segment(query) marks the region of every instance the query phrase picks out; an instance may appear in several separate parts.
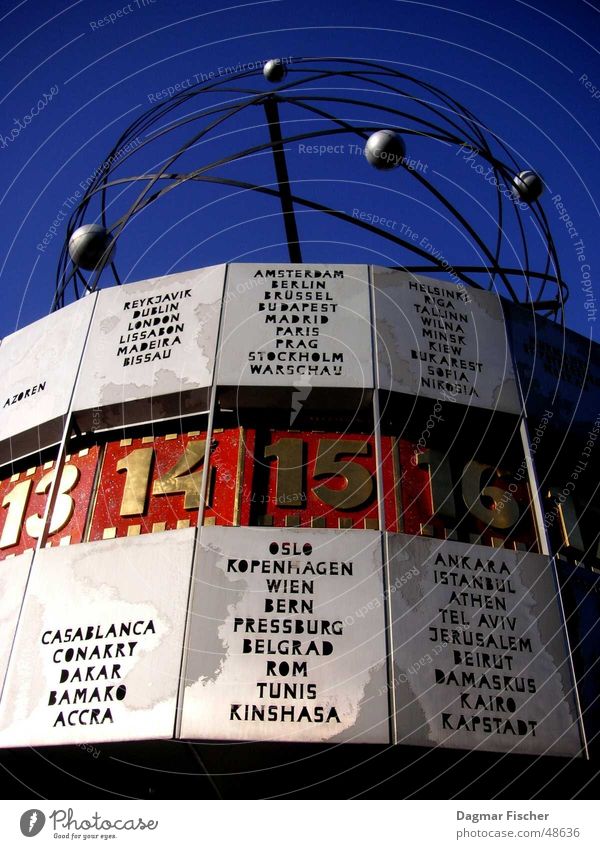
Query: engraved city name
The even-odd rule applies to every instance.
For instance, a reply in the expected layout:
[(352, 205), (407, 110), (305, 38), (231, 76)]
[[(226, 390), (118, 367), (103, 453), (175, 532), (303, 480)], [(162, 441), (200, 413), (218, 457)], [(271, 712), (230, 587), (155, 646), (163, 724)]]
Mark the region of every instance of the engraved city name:
[[(507, 745), (531, 753), (577, 753), (580, 746), (573, 700), (568, 690), (566, 660), (549, 561), (540, 556), (521, 552), (498, 551), (447, 541), (443, 549), (432, 540), (390, 537), (392, 572), (414, 560), (422, 573), (417, 595), (408, 599), (396, 594), (392, 601), (395, 677), (397, 705), (396, 723), (400, 737), (417, 744), (504, 750)], [(417, 697), (425, 719), (419, 728), (405, 726), (409, 705)], [(412, 657), (420, 658), (418, 676), (410, 670), (417, 667)]]
[(248, 358), (251, 374), (309, 376), (342, 376), (345, 357), (342, 351), (322, 351), (321, 330), (338, 310), (339, 304), (327, 287), (327, 279), (344, 279), (344, 270), (323, 271), (306, 269), (273, 269), (264, 271), (258, 270), (253, 277), (264, 277), (270, 280), (270, 289), (265, 290), (258, 305), (258, 313), (264, 313), (265, 328), (272, 326), (276, 337), (266, 350), (249, 351)]
[(126, 331), (120, 334), (116, 357), (121, 357), (123, 367), (169, 359), (174, 347), (182, 344), (185, 325), (180, 316), (180, 302), (192, 297), (192, 289), (186, 289), (175, 292), (168, 292), (124, 302), (123, 310), (129, 314), (127, 318), (128, 323)]
[(221, 528), (204, 528), (201, 534), (199, 562), (207, 584), (198, 584), (193, 603), (193, 623), (187, 662), (182, 734), (202, 737), (210, 727), (211, 736), (227, 739), (297, 740), (362, 739), (383, 742), (389, 739), (387, 698), (373, 696), (369, 687), (385, 678), (383, 618), (383, 605), (370, 609), (370, 600), (383, 598), (382, 565), (378, 536), (372, 533), (357, 550), (351, 539), (328, 530), (267, 532), (252, 528), (225, 548), (222, 544), (230, 538)]
[(223, 348), (219, 363), (220, 382), (228, 386), (285, 386), (286, 381), (295, 387), (297, 382), (305, 393), (310, 387), (341, 386), (356, 388), (373, 387), (371, 324), (368, 271), (367, 266), (261, 266), (243, 264), (230, 267), (228, 273), (225, 318), (223, 332)]
[(79, 626), (47, 630), (41, 635), (41, 642), (44, 646), (71, 645), (78, 648), (57, 648), (52, 651), (53, 677), (47, 699), (47, 706), (58, 708), (52, 723), (53, 728), (83, 725), (101, 725), (115, 722), (115, 705), (125, 701), (127, 695), (126, 670), (123, 663), (93, 663), (88, 666), (87, 661), (101, 661), (118, 658), (135, 658), (141, 639), (148, 634), (156, 634), (155, 622), (151, 619), (125, 622), (112, 623), (106, 627), (99, 625)]
[(14, 405), (45, 390), (46, 388), (46, 380), (35, 384), (8, 397), (3, 404), (3, 409)]

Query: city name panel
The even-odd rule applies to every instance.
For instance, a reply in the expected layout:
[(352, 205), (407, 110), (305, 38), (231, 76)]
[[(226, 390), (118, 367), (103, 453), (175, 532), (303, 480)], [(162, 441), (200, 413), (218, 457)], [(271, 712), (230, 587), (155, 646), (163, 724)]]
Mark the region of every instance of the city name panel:
[(247, 386), (334, 387), (365, 389), (373, 387), (372, 332), (368, 268), (364, 266), (301, 266), (279, 265), (266, 268), (252, 264), (229, 265), (218, 378), (219, 384), (242, 388)]
[(9, 747), (156, 739), (403, 744), (578, 757), (586, 748), (556, 574), (547, 544), (586, 544), (574, 536), (574, 504), (537, 489), (533, 465), (538, 445), (528, 435), (500, 300), (494, 294), (378, 267), (328, 264), (231, 264), (170, 275), (98, 292), (4, 339), (0, 347), (6, 398), (0, 412), (0, 746)]
[[(198, 558), (186, 657), (181, 736), (189, 739), (270, 740), (305, 742), (389, 742), (389, 727), (382, 557), (380, 535), (371, 531), (361, 534), (358, 548), (355, 535), (327, 530), (291, 530), (268, 534), (262, 529), (229, 529), (202, 528), (197, 554)], [(360, 615), (373, 599), (381, 600), (379, 606)]]
[(0, 464), (4, 464), (60, 442), (65, 426), (78, 369), (97, 296), (93, 294), (4, 338), (0, 347), (0, 372), (3, 377), (3, 390), (0, 399)]
[(485, 734), (485, 748), (496, 751), (515, 751), (531, 754), (573, 755), (581, 745), (575, 694), (568, 663), (551, 566), (547, 557), (474, 545), (468, 548), (457, 543), (394, 535), (388, 537), (391, 587), (400, 582), (401, 591), (392, 594), (392, 620), (396, 725), (399, 742), (467, 748), (478, 745)]
[(46, 549), (36, 555), (5, 684), (5, 695), (0, 704), (0, 744), (5, 745), (42, 745), (144, 739), (169, 739), (173, 736), (181, 654), (194, 544), (192, 528), (162, 535), (160, 539), (149, 536), (138, 539), (134, 547), (126, 540), (111, 540), (99, 545), (85, 544), (67, 549)]
[(100, 291), (90, 329), (88, 342), (81, 366), (81, 378), (76, 386), (73, 407), (79, 426), (83, 429), (99, 430), (123, 424), (158, 419), (206, 408), (208, 404), (208, 390), (212, 384), (219, 317), (221, 311), (225, 266), (217, 266)]
[(378, 360), (381, 388), (439, 399), (450, 398), (457, 403), (520, 414), (521, 407), (500, 299), (492, 293), (438, 281), (419, 279), (400, 271), (374, 267), (374, 278)]

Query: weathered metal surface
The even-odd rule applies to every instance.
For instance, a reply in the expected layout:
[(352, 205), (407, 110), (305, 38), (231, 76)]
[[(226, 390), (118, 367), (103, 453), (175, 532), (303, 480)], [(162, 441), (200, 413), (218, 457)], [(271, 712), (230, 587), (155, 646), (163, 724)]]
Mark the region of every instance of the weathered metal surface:
[(35, 558), (0, 708), (0, 744), (6, 746), (68, 744), (105, 741), (170, 738), (173, 732), (187, 600), (195, 530), (187, 529), (164, 534), (42, 550)]
[(64, 427), (64, 418), (68, 411), (96, 295), (92, 294), (4, 338), (0, 347), (0, 370), (3, 386), (0, 398), (0, 464), (42, 449), (60, 441)]
[(205, 405), (212, 380), (225, 270), (225, 266), (215, 266), (153, 279), (101, 291), (82, 365), (82, 374), (76, 390), (74, 408), (83, 427), (96, 430), (129, 422), (154, 420), (200, 409)]
[(549, 557), (445, 541), (396, 535), (388, 535), (392, 620), (394, 686), (396, 699), (396, 727), (398, 742), (428, 746), (571, 756), (579, 755), (582, 749), (571, 671)]
[(362, 390), (373, 386), (370, 302), (367, 266), (350, 265), (236, 264), (229, 266), (218, 379), (220, 384), (236, 386), (294, 387), (300, 392), (320, 387), (332, 387)]
[(373, 267), (375, 298), (379, 384), (384, 389), (519, 414), (520, 404), (500, 300), (495, 294), (423, 277), (418, 278), (398, 270)]
[(202, 529), (197, 556), (189, 638), (186, 654), (181, 736), (185, 738), (208, 739), (386, 743), (389, 739), (384, 600), (380, 536), (377, 532), (282, 529), (227, 529), (215, 527)]

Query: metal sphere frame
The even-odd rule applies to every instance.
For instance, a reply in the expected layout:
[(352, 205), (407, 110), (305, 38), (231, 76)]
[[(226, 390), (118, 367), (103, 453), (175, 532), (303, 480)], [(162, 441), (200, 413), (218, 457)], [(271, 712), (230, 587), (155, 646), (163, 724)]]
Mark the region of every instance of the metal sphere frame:
[[(484, 289), (471, 275), (488, 275), (488, 289), (496, 288), (506, 297), (562, 324), (569, 290), (561, 274), (559, 258), (546, 215), (538, 197), (531, 200), (527, 207), (547, 255), (541, 269), (532, 269), (522, 209), (500, 189), (514, 186), (515, 177), (523, 172), (523, 163), (517, 162), (508, 146), (465, 106), (438, 87), (383, 63), (351, 58), (321, 57), (291, 59), (280, 85), (267, 82), (262, 66), (192, 86), (150, 107), (124, 131), (99, 168), (70, 217), (58, 265), (53, 310), (64, 306), (69, 288), (75, 297), (97, 290), (103, 270), (110, 271), (116, 285), (121, 283), (112, 250), (134, 216), (180, 185), (191, 182), (211, 184), (259, 193), (279, 200), (284, 225), (290, 262), (302, 262), (302, 249), (294, 208), (311, 209), (345, 222), (398, 245), (422, 262), (395, 266), (409, 272), (425, 274), (452, 271), (465, 284)], [(378, 130), (391, 130), (413, 141), (408, 153), (415, 155), (419, 137), (430, 138), (451, 146), (467, 147), (491, 167), (497, 191), (495, 236), (489, 245), (442, 191), (421, 173), (404, 165), (384, 172), (390, 180), (414, 178), (458, 225), (484, 260), (479, 266), (434, 256), (413, 241), (300, 195), (289, 175), (284, 146), (295, 143), (347, 135), (364, 144)], [(254, 106), (263, 107), (268, 139), (190, 171), (178, 172), (176, 160), (229, 119)], [(68, 247), (71, 236), (80, 225), (98, 222), (112, 235), (105, 255), (88, 280), (71, 260)], [(169, 154), (158, 171), (119, 177), (114, 171), (142, 148), (172, 132), (197, 121), (188, 139)], [(278, 185), (265, 185), (211, 173), (217, 167), (271, 150)], [(376, 87), (381, 93), (400, 96), (405, 103), (419, 107), (431, 120), (405, 110), (355, 97), (332, 94), (328, 86), (317, 92), (314, 87), (337, 78)], [(282, 104), (328, 122), (325, 128), (283, 134), (278, 107)], [(109, 222), (110, 191), (138, 182), (144, 187), (126, 213)], [(506, 219), (515, 214), (520, 256), (516, 267), (507, 267), (500, 262)], [(353, 124), (330, 111), (337, 106), (369, 109), (368, 123)], [(201, 97), (207, 94), (226, 94), (228, 104), (202, 106)], [(171, 112), (191, 105), (195, 111), (171, 120)], [(133, 150), (121, 155), (122, 150), (143, 135), (143, 141)], [(99, 213), (90, 217), (93, 204), (99, 204)], [(415, 86), (420, 95), (407, 91), (406, 86)], [(247, 87), (256, 78), (256, 88)]]

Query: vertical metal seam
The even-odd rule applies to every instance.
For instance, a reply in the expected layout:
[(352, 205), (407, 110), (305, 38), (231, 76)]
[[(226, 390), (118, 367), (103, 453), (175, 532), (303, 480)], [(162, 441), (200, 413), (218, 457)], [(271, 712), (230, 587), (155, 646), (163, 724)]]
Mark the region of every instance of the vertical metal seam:
[(394, 684), (392, 621), (388, 543), (383, 481), (380, 408), (379, 401), (379, 364), (376, 325), (376, 310), (373, 265), (367, 265), (367, 274), (370, 308), (371, 355), (372, 359), (373, 394), (372, 402), (373, 428), (375, 440), (377, 496), (379, 504), (380, 540), (380, 549), (382, 557), (382, 580), (384, 600), (384, 620), (388, 693), (388, 726), (391, 745), (397, 744), (396, 714), (396, 704)]

